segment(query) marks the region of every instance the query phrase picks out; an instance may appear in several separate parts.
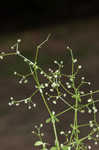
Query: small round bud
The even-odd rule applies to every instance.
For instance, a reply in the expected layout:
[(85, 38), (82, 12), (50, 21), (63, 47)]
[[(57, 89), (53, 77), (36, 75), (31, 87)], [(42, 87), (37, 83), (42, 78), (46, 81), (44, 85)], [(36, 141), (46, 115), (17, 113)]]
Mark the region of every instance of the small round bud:
[(77, 61), (77, 59), (75, 59), (74, 58), (73, 63), (76, 63)]
[(16, 103), (16, 106), (19, 106), (20, 104), (21, 103)]
[(18, 39), (17, 42), (20, 43), (21, 41), (21, 39)]
[(52, 114), (55, 115), (55, 111), (52, 111)]
[(84, 77), (80, 78), (83, 80), (86, 78)]
[(91, 85), (91, 82), (88, 82), (88, 85)]
[(24, 80), (25, 85), (27, 82), (28, 84), (28, 80)]
[(10, 97), (10, 100), (13, 100), (13, 97)]
[(26, 104), (28, 103), (27, 99), (23, 102)]
[(61, 61), (60, 64), (63, 64), (63, 61)]
[(98, 143), (96, 140), (94, 144), (97, 145)]
[(67, 46), (67, 50), (71, 49), (69, 48), (71, 47)]
[(43, 126), (42, 122), (40, 125), (41, 129)]
[(16, 53), (18, 56), (20, 53), (20, 51), (17, 50)]
[(60, 134), (63, 135), (64, 133), (64, 131), (61, 131)]
[(53, 101), (53, 104), (56, 104), (56, 101)]
[(30, 110), (32, 108), (29, 104), (28, 109)]
[(10, 102), (7, 104), (10, 106), (12, 106), (12, 103)]
[(92, 110), (90, 109), (89, 108), (88, 113), (91, 114)]
[(48, 83), (45, 83), (45, 87), (48, 87)]
[(81, 69), (83, 67), (80, 65), (79, 64), (78, 69)]
[(90, 144), (88, 147), (89, 150), (91, 149), (91, 148)]
[(68, 133), (70, 134), (71, 132), (69, 129)]
[(12, 45), (11, 47), (12, 51), (14, 48)]
[(88, 103), (92, 101), (91, 97), (89, 100), (88, 98)]
[(14, 72), (14, 75), (18, 74), (16, 73), (18, 72)]
[(66, 96), (65, 92), (63, 96), (66, 97)]
[(0, 56), (0, 59), (3, 60), (3, 56)]
[(33, 105), (34, 109), (36, 106), (35, 102)]
[(57, 64), (57, 61), (55, 59), (54, 63)]

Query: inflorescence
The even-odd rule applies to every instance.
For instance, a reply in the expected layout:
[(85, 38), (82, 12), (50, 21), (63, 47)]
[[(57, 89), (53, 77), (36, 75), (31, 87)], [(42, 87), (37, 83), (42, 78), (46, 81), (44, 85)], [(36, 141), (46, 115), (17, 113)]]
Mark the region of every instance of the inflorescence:
[[(33, 96), (37, 94), (39, 92), (47, 110), (49, 115), (49, 118), (44, 122), (49, 123), (51, 123), (53, 127), (54, 136), (55, 140), (54, 146), (52, 146), (47, 142), (45, 142), (43, 138), (45, 134), (41, 132), (42, 127), (43, 129), (43, 125), (41, 122), (40, 126), (36, 125), (35, 125), (34, 129), (35, 128), (32, 132), (34, 134), (40, 139), (34, 143), (34, 146), (40, 146), (42, 150), (49, 150), (47, 149), (54, 150), (88, 150), (92, 149), (92, 145), (86, 145), (86, 141), (91, 141), (91, 143), (97, 145), (99, 140), (99, 124), (97, 121), (96, 113), (98, 112), (98, 109), (96, 105), (99, 101), (93, 97), (95, 93), (99, 93), (99, 90), (94, 91), (90, 90), (87, 92), (83, 90), (82, 89), (84, 85), (90, 86), (92, 82), (86, 81), (85, 77), (81, 77), (79, 83), (75, 83), (79, 75), (79, 71), (82, 69), (82, 65), (78, 64), (78, 60), (73, 56), (72, 49), (69, 47), (66, 48), (70, 52), (72, 61), (71, 72), (69, 75), (63, 73), (62, 70), (64, 67), (64, 62), (55, 60), (54, 63), (57, 67), (56, 71), (50, 67), (46, 73), (38, 64), (38, 58), (39, 50), (48, 40), (50, 36), (50, 33), (47, 38), (42, 43), (37, 46), (35, 58), (33, 62), (24, 56), (23, 56), (19, 50), (19, 45), (22, 39), (18, 39), (16, 43), (11, 47), (11, 51), (13, 51), (14, 52), (7, 53), (1, 52), (0, 55), (0, 59), (3, 60), (3, 58), (7, 56), (16, 55), (22, 58), (24, 62), (24, 63), (28, 64), (30, 71), (28, 74), (24, 75), (17, 72), (13, 72), (15, 73), (13, 74), (19, 78), (19, 84), (26, 84), (28, 83), (28, 79), (30, 76), (34, 79), (35, 83), (34, 92), (28, 97), (24, 99), (18, 100), (12, 97), (10, 97), (10, 101), (7, 105), (11, 106), (15, 105), (18, 106), (22, 103), (26, 104), (28, 107), (28, 109), (35, 108), (37, 104), (33, 102)], [(61, 130), (60, 133), (61, 134), (57, 133), (56, 123), (58, 123), (60, 119), (59, 118), (68, 111), (73, 111), (74, 113), (73, 124), (70, 124), (70, 130), (66, 131)], [(58, 105), (58, 103), (63, 102), (66, 107), (66, 109), (62, 111), (57, 113), (49, 106), (49, 102), (55, 104), (53, 105)], [(79, 120), (78, 115), (80, 113), (82, 114), (87, 113), (91, 115), (92, 115), (92, 120), (88, 120), (86, 124), (79, 124)], [(81, 138), (80, 137), (80, 129), (85, 127), (89, 127), (90, 129), (89, 134)], [(64, 136), (64, 140), (61, 144), (59, 140), (59, 135)], [(40, 82), (39, 76), (45, 78), (44, 84)], [(68, 95), (70, 98), (70, 100), (68, 100)], [(84, 100), (84, 105), (83, 103)]]

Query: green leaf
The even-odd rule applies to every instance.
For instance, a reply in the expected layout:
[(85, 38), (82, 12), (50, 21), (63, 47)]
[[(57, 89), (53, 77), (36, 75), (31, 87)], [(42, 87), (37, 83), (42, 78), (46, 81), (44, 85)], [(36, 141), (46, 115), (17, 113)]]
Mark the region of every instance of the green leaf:
[(49, 150), (57, 150), (57, 147), (51, 147), (51, 149)]
[(59, 119), (55, 117), (55, 121), (58, 122), (59, 122)]
[(63, 145), (62, 150), (69, 150), (69, 147), (68, 146), (64, 146)]
[(46, 121), (46, 123), (49, 123), (51, 120), (51, 118), (48, 118)]
[(34, 146), (38, 146), (43, 145), (43, 142), (42, 141), (38, 141), (36, 142), (35, 142)]

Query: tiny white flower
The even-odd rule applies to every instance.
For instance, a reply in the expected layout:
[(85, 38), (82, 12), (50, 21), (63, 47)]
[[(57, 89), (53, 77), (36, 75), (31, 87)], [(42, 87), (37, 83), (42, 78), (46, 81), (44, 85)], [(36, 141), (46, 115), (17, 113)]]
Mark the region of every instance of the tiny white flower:
[(89, 108), (88, 113), (91, 114), (92, 110), (90, 109)]
[(3, 56), (0, 56), (1, 61), (3, 58)]
[(89, 121), (90, 125), (92, 122), (93, 121)]
[(70, 78), (71, 83), (73, 80), (73, 78)]
[(48, 83), (45, 83), (45, 87), (48, 87)]
[(61, 148), (63, 147), (63, 144), (60, 144)]
[(60, 134), (63, 135), (64, 133), (64, 131), (61, 131)]
[(66, 82), (66, 85), (69, 85), (69, 82)]
[(88, 82), (88, 85), (91, 85), (91, 82)]
[(88, 126), (93, 127), (93, 123), (94, 122), (90, 121), (89, 122), (90, 125)]
[(43, 124), (41, 122), (40, 127), (43, 127)]
[(52, 111), (52, 114), (55, 115), (55, 111)]
[(66, 97), (66, 94), (64, 92), (63, 96)]
[(53, 82), (51, 86), (54, 88), (57, 86), (57, 83)]
[(16, 106), (19, 106), (21, 104), (17, 103), (16, 102)]
[(55, 90), (51, 89), (49, 90), (52, 92)]
[(69, 45), (68, 47), (67, 45), (67, 49), (70, 49)]
[(12, 103), (10, 102), (7, 104), (10, 106), (12, 106)]
[(59, 76), (55, 75), (53, 76), (56, 78)]
[(12, 45), (11, 47), (12, 51), (14, 48)]
[(6, 52), (2, 52), (0, 53), (4, 55), (5, 53)]
[(98, 112), (98, 110), (96, 109), (94, 109), (94, 113)]
[(88, 102), (91, 102), (92, 101), (91, 97), (89, 100), (88, 98)]
[(46, 92), (45, 95), (48, 95), (48, 92)]
[(33, 127), (38, 128), (38, 126), (36, 125)]
[(59, 62), (62, 64), (63, 64), (63, 61)]
[(28, 84), (28, 80), (24, 80), (25, 85), (27, 82)]
[(13, 97), (10, 97), (10, 100), (13, 100)]
[(71, 150), (71, 147), (69, 145), (68, 150)]
[(99, 143), (96, 141), (93, 143), (96, 145)]
[(80, 78), (83, 80), (86, 78), (84, 77)]
[(85, 113), (85, 110), (81, 110), (81, 113)]
[(98, 135), (97, 133), (96, 138), (99, 138), (99, 134)]
[(30, 110), (32, 108), (29, 104), (28, 109)]
[(34, 63), (32, 62), (30, 62), (29, 65), (34, 65)]
[(26, 105), (28, 103), (27, 99), (24, 101)]
[(17, 50), (16, 53), (18, 56), (20, 53), (20, 51)]
[(40, 93), (43, 93), (43, 90), (41, 88), (39, 89)]
[(77, 59), (75, 59), (74, 58), (73, 63), (76, 63), (77, 61)]
[(50, 99), (48, 96), (47, 100), (49, 101)]
[(71, 85), (68, 85), (67, 88), (71, 88)]
[(33, 134), (36, 132), (32, 131)]
[(17, 42), (20, 43), (21, 41), (21, 39), (18, 39)]
[(69, 130), (68, 132), (70, 135), (71, 131), (71, 130)]
[(54, 63), (57, 64), (57, 61), (55, 59)]
[(16, 73), (18, 72), (14, 72), (14, 75), (18, 74)]
[(22, 84), (22, 80), (21, 81), (20, 79), (19, 84)]
[(14, 101), (12, 101), (11, 103), (13, 106), (14, 102)]
[(83, 67), (80, 65), (79, 64), (78, 69), (81, 69)]
[(40, 74), (43, 74), (45, 72), (41, 71)]
[(57, 104), (56, 101), (53, 101), (53, 104)]
[[(41, 133), (41, 136), (44, 136), (44, 133)], [(47, 148), (46, 150), (48, 150)]]
[(97, 131), (97, 128), (93, 128), (93, 131)]
[(88, 149), (91, 149), (91, 146), (89, 144)]
[(36, 106), (35, 102), (33, 105), (34, 109)]
[(93, 127), (93, 124), (90, 124), (90, 127)]
[(79, 92), (83, 95), (84, 93), (84, 91)]
[(56, 96), (56, 99), (59, 99), (59, 96)]

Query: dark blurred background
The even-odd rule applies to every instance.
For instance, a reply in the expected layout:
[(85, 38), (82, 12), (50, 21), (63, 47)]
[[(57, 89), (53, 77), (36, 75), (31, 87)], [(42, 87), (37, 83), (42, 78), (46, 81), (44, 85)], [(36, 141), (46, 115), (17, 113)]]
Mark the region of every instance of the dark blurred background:
[(15, 32), (17, 27), (17, 30), (22, 30), (28, 28), (37, 28), (39, 27), (53, 24), (64, 23), (68, 22), (69, 20), (76, 19), (86, 18), (91, 16), (98, 16), (99, 12), (98, 1), (96, 0), (85, 1), (87, 0), (80, 1), (76, 0), (75, 1), (71, 0), (70, 1), (65, 0), (59, 1), (54, 0), (54, 1), (49, 0), (45, 1), (47, 0), (40, 1), (42, 0), (34, 0), (30, 2), (26, 1), (24, 1), (24, 3), (20, 1), (16, 1), (10, 2), (8, 4), (4, 1), (0, 6), (0, 15), (1, 21), (0, 26), (4, 29), (0, 31), (7, 30), (15, 30)]
[[(52, 62), (55, 59), (63, 59), (66, 66), (66, 71), (70, 70), (70, 58), (66, 56), (66, 46), (70, 46), (73, 50), (74, 54), (78, 59), (79, 63), (83, 65), (82, 76), (85, 76), (86, 80), (92, 81), (92, 90), (99, 89), (99, 6), (97, 0), (84, 1), (86, 0), (80, 1), (64, 0), (60, 1), (42, 0), (44, 1), (38, 0), (26, 1), (22, 2), (17, 0), (12, 2), (3, 1), (0, 5), (0, 52), (4, 51), (7, 52), (9, 51), (11, 46), (15, 43), (18, 38), (22, 38), (22, 42), (20, 46), (20, 50), (24, 55), (32, 60), (35, 53), (35, 49), (36, 45), (43, 41), (50, 32), (52, 35), (48, 42), (47, 46), (45, 46), (40, 49), (39, 60), (41, 66), (47, 71), (49, 66), (53, 67)], [(27, 107), (8, 107), (9, 97), (13, 96), (14, 97), (19, 99), (27, 97), (32, 94), (33, 88), (30, 82), (29, 82), (28, 86), (24, 85), (18, 85), (18, 79), (13, 76), (13, 72), (17, 71), (20, 73), (25, 73), (28, 69), (21, 60), (15, 57), (10, 57), (0, 61), (0, 148), (3, 150), (29, 150), (31, 149), (36, 150), (33, 146), (34, 141), (38, 138), (33, 136), (31, 132), (34, 125), (44, 121), (48, 116), (48, 115), (40, 98), (38, 94), (33, 100), (37, 105), (37, 109), (28, 110)], [(66, 129), (73, 117), (71, 112), (66, 115), (66, 113), (62, 119), (62, 124), (59, 123), (58, 130)], [(53, 137), (52, 130), (45, 125), (43, 130), (45, 134), (46, 139), (52, 142)], [(82, 120), (86, 122), (90, 118), (87, 113), (86, 116), (81, 116)], [(94, 146), (94, 150), (99, 150), (99, 144), (98, 146)], [(81, 134), (87, 133), (88, 131), (86, 128)], [(97, 119), (99, 122), (99, 113), (97, 113)], [(99, 108), (99, 104), (97, 107)]]

